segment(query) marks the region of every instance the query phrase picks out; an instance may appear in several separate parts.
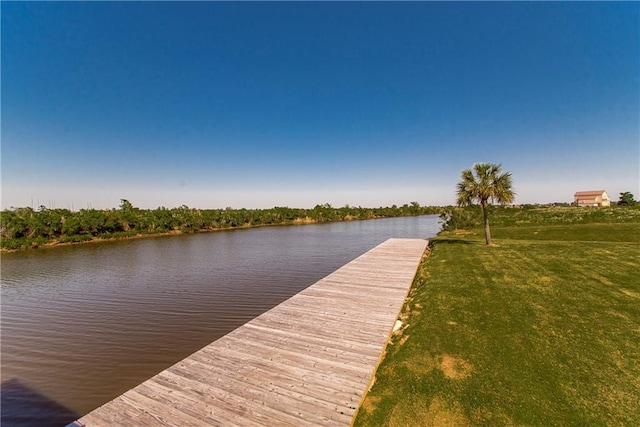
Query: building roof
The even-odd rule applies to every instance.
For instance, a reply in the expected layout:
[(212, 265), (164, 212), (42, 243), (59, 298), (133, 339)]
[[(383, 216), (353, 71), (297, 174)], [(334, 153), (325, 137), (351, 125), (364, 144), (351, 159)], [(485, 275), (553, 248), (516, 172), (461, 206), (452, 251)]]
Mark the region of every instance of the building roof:
[(606, 191), (604, 190), (597, 190), (593, 191), (579, 191), (574, 194), (574, 197), (593, 197), (602, 195)]

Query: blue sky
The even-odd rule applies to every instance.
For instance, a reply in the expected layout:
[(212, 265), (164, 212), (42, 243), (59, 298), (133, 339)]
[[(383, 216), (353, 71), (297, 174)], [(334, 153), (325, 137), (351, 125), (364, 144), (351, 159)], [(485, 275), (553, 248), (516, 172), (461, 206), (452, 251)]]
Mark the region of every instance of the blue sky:
[(477, 162), (496, 162), (512, 173), (519, 203), (570, 201), (576, 190), (606, 189), (615, 200), (619, 192), (630, 191), (640, 198), (640, 3), (634, 2), (591, 3), (323, 2), (2, 2), (2, 207), (31, 206), (113, 208), (124, 197), (140, 208), (187, 206), (203, 208), (312, 207), (317, 204), (379, 206), (417, 202), (424, 205), (453, 205), (460, 171)]

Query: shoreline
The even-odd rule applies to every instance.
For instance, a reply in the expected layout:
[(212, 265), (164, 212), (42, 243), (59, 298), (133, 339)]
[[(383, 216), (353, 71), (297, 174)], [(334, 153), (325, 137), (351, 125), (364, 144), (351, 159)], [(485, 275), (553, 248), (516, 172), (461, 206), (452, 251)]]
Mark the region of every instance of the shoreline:
[(92, 237), (91, 239), (79, 241), (61, 242), (57, 240), (53, 240), (46, 243), (15, 249), (0, 248), (0, 253), (13, 253), (41, 249), (47, 249), (65, 246), (80, 245), (85, 244), (109, 242), (123, 240), (133, 240), (138, 239), (160, 237), (184, 235), (217, 232), (273, 226), (298, 225), (303, 225), (317, 223), (317, 221), (313, 222), (284, 223), (272, 224), (248, 225), (224, 228), (216, 228), (201, 230), (197, 230), (193, 232), (184, 232), (181, 230), (176, 230), (153, 233), (138, 233), (130, 235), (109, 237)]
[[(345, 222), (356, 221), (364, 221), (388, 218), (398, 218), (402, 216), (384, 216), (360, 219), (348, 216), (343, 219), (334, 221), (318, 221), (310, 217), (302, 218), (297, 218), (291, 222), (274, 223), (270, 224), (245, 225), (223, 228), (217, 228), (198, 230), (191, 232), (184, 232), (181, 230), (176, 230), (154, 233), (139, 233), (125, 236), (103, 237), (94, 237), (88, 240), (64, 242), (53, 240), (46, 243), (38, 244), (16, 249), (0, 248), (0, 253), (14, 253), (42, 249), (49, 249), (66, 246), (108, 242), (123, 240), (132, 240), (146, 238), (173, 236), (239, 230), (266, 227), (293, 226), (300, 226), (323, 223)], [(410, 215), (401, 217), (418, 216), (423, 215)]]
[(123, 198), (119, 209), (103, 210), (92, 209), (76, 211), (65, 209), (47, 209), (43, 207), (36, 212), (31, 208), (14, 208), (0, 212), (2, 223), (1, 232), (0, 251), (4, 253), (90, 242), (195, 233), (270, 226), (295, 225), (425, 215), (442, 213), (442, 207), (423, 207), (415, 202), (401, 206), (370, 208), (344, 206), (339, 208), (326, 204), (317, 206), (311, 209), (280, 207), (265, 209), (196, 209), (185, 206), (169, 209), (163, 207), (152, 210), (137, 208)]

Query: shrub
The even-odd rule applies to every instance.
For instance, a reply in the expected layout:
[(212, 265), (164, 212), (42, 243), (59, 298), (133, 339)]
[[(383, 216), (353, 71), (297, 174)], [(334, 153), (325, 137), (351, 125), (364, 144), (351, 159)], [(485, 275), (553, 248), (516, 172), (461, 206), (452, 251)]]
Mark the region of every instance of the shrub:
[(454, 208), (441, 214), (440, 215), (441, 226), (443, 231), (474, 228), (482, 225), (482, 218), (481, 213), (478, 209), (460, 208)]

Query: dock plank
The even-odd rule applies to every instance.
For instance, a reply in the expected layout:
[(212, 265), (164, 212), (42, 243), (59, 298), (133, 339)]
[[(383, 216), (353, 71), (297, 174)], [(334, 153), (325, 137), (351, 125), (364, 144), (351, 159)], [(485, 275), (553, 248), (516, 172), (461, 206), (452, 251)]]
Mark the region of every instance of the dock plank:
[(425, 239), (389, 239), (272, 309), (79, 419), (69, 426), (84, 427), (116, 425), (155, 426), (274, 426), (348, 426), (370, 382), (406, 297), (427, 244)]

